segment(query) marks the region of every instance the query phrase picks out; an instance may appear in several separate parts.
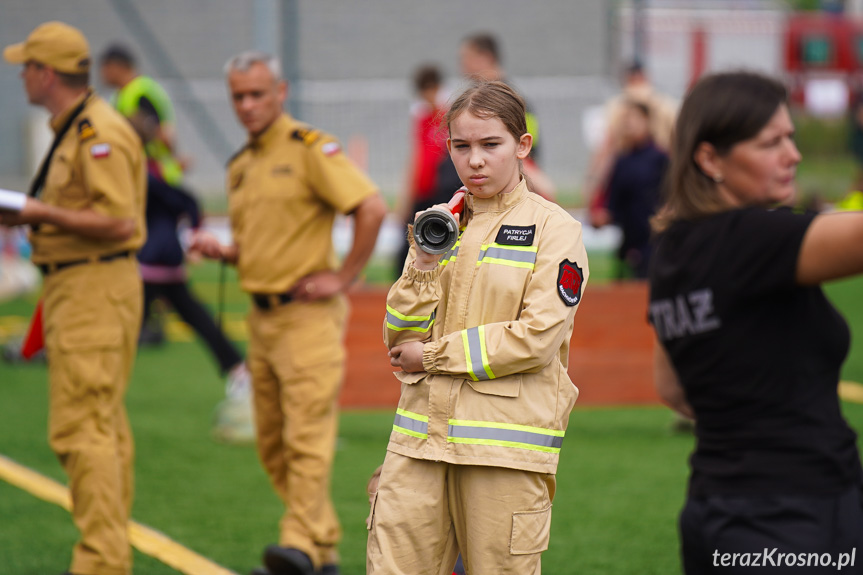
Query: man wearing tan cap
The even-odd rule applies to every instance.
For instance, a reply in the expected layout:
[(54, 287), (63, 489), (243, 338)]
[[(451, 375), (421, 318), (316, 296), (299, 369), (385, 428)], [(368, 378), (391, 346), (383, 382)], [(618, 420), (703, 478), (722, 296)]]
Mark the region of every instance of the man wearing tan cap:
[(32, 259), (44, 275), (43, 311), (45, 340), (49, 361), (50, 392), (49, 441), (69, 476), (74, 521), (82, 536), (75, 547), (69, 573), (76, 575), (130, 575), (132, 559), (126, 530), (132, 502), (132, 440), (123, 401), (134, 358), (141, 314), (142, 288), (134, 255), (145, 239), (144, 214), (146, 168), (141, 141), (127, 121), (89, 88), (90, 55), (87, 41), (79, 30), (59, 22), (50, 22), (37, 27), (24, 42), (6, 47), (3, 54), (6, 62), (23, 65), (21, 76), (30, 103), (48, 109), (55, 138), (21, 211), (0, 211), (1, 225), (31, 225)]

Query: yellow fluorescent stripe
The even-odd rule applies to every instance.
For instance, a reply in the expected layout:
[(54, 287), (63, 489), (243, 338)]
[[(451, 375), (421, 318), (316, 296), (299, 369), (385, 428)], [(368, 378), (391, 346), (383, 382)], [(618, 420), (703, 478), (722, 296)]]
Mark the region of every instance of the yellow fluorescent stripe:
[(397, 407), (397, 414), (401, 415), (407, 418), (428, 423), (428, 416), (424, 416), (419, 414), (407, 411)]
[(435, 323), (432, 320), (426, 328), (420, 327), (413, 327), (415, 326), (408, 327), (396, 326), (388, 322), (386, 324), (387, 328), (394, 331), (414, 331), (422, 333), (427, 333)]
[(483, 263), (492, 263), (501, 265), (505, 265), (518, 268), (529, 269), (535, 269), (535, 264), (528, 262), (516, 262), (514, 261), (496, 258), (485, 257), (477, 262), (477, 267)]
[(488, 358), (486, 348), (485, 339), (484, 324), (477, 327), (480, 340), (481, 357), (484, 370), (490, 379), (495, 379), (496, 377), (491, 370)]
[(492, 422), (481, 421), (461, 420), (452, 419), (448, 421), (448, 425), (485, 428), (502, 429), (520, 431), (552, 436), (561, 437), (565, 436), (565, 430), (557, 430), (514, 424), (507, 424)]
[(386, 308), (388, 312), (400, 319), (406, 321), (426, 321), (430, 319), (432, 315), (424, 316), (410, 316), (404, 315), (387, 305)]
[(478, 378), (475, 374), (472, 369), (472, 362), (470, 352), (470, 346), (468, 338), (467, 330), (462, 330), (463, 345), (465, 353), (468, 373), (473, 381), (478, 381)]
[(534, 451), (556, 454), (560, 452), (560, 447), (548, 447), (508, 441), (487, 439), (457, 438), (449, 437), (446, 439), (450, 443), (482, 445), (518, 448)]
[(417, 438), (422, 439), (427, 439), (428, 435), (426, 434), (407, 429), (396, 425), (394, 425), (393, 428), (396, 432)]
[[(134, 521), (130, 521), (128, 525), (129, 536), (131, 544), (142, 552), (187, 575), (238, 575), (233, 571), (229, 570), (190, 550), (157, 531)], [(67, 510), (71, 510), (71, 501), (68, 489), (57, 482), (19, 464), (0, 454), (0, 479), (22, 489), (43, 500), (60, 506)]]
[(481, 246), (481, 251), (486, 250), (491, 247), (504, 249), (507, 250), (519, 251), (530, 252), (538, 252), (537, 246), (525, 246), (505, 245), (497, 243), (492, 243)]

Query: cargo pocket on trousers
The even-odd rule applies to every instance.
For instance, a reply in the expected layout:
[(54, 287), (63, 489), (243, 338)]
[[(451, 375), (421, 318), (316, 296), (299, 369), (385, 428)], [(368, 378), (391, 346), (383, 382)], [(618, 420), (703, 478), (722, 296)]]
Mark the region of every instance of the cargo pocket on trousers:
[(123, 333), (119, 326), (108, 326), (88, 330), (82, 329), (73, 329), (59, 334), (58, 343), (59, 349), (64, 352), (78, 352), (93, 351), (119, 348), (121, 346)]
[(551, 513), (551, 505), (540, 511), (513, 512), (512, 531), (510, 545), (510, 554), (515, 555), (524, 555), (540, 553), (548, 549), (550, 535)]

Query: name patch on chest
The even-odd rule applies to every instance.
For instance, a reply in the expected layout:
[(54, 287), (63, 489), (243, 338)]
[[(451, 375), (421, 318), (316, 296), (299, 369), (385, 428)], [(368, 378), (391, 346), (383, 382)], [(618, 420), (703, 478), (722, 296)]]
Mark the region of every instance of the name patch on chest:
[(519, 226), (503, 225), (499, 230), (495, 239), (495, 243), (502, 245), (525, 246), (533, 245), (536, 227), (535, 225), (527, 226)]

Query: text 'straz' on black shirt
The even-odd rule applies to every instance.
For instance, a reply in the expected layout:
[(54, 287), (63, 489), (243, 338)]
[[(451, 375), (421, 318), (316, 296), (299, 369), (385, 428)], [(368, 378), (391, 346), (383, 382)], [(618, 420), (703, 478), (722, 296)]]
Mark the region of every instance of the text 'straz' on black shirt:
[(697, 446), (691, 458), (691, 495), (836, 494), (862, 481), (856, 437), (841, 415), (837, 389), (841, 366), (849, 349), (850, 335), (845, 321), (819, 288), (796, 285), (796, 267), (802, 241), (816, 213), (797, 214), (788, 209), (743, 208), (688, 221), (677, 221), (658, 237), (650, 275), (650, 320), (669, 357), (696, 417)]

